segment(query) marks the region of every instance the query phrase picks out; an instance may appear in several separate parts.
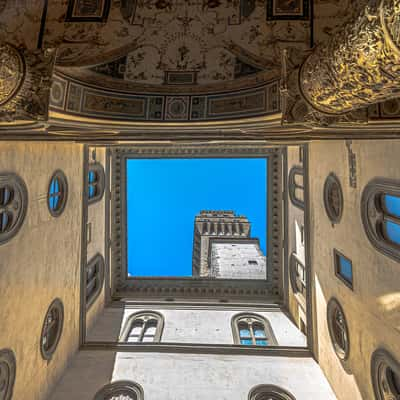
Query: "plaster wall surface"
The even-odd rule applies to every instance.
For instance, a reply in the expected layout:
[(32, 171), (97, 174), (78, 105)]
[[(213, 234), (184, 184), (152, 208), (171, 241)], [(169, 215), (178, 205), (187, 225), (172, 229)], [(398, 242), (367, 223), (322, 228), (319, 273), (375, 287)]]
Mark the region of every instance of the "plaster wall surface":
[[(147, 308), (146, 310), (159, 312), (164, 318), (164, 327), (161, 342), (190, 343), (217, 344), (233, 344), (233, 335), (231, 321), (233, 317), (244, 312), (244, 309), (184, 309), (162, 308)], [(140, 311), (145, 311), (141, 308), (125, 308), (106, 308), (87, 336), (89, 341), (117, 341), (129, 316)], [(280, 309), (263, 311), (247, 311), (264, 317), (270, 322), (279, 345), (284, 346), (306, 346), (306, 338)]]
[[(89, 232), (87, 236), (89, 239), (87, 245), (87, 261), (89, 262), (92, 257), (99, 253), (105, 258), (105, 217), (105, 192), (99, 201), (88, 205), (87, 222)], [(105, 301), (105, 294), (104, 285), (99, 295), (95, 301), (87, 311), (86, 329), (90, 329), (96, 319), (103, 309)], [(106, 148), (95, 147), (97, 148), (89, 148), (89, 166), (94, 161), (102, 165), (105, 171), (106, 155)], [(95, 150), (95, 158), (93, 161), (93, 150)], [(107, 181), (106, 179), (105, 185), (107, 185)]]
[(312, 358), (266, 357), (256, 356), (209, 355), (141, 353), (118, 353), (102, 351), (84, 351), (79, 354), (49, 400), (68, 400), (72, 399), (92, 400), (95, 393), (104, 385), (115, 380), (129, 380), (137, 383), (143, 388), (145, 400), (210, 400), (247, 400), (250, 389), (261, 384), (272, 384), (277, 385), (291, 392), (297, 400), (332, 400), (336, 399), (319, 367)]
[[(28, 207), (24, 223), (17, 235), (8, 242), (0, 246), (0, 308), (1, 312), (0, 349), (9, 348), (16, 354), (16, 377), (13, 399), (41, 400), (46, 398), (48, 392), (60, 377), (69, 359), (78, 347), (80, 271), (81, 260), (82, 180), (83, 147), (77, 144), (36, 142), (0, 142), (0, 172), (12, 172), (17, 174), (25, 181), (28, 192)], [(45, 316), (49, 306), (56, 297), (62, 300), (64, 307), (64, 328), (57, 348), (51, 360), (47, 361), (42, 358), (40, 350), (40, 337)], [(47, 191), (52, 174), (58, 169), (62, 169), (68, 181), (68, 197), (64, 211), (59, 217), (50, 216), (47, 204)]]
[(262, 253), (258, 243), (232, 243), (227, 242), (223, 243), (212, 243), (211, 250), (211, 272), (212, 276), (220, 278), (243, 279), (266, 279), (266, 258)]
[[(399, 155), (400, 149), (400, 141), (386, 140), (388, 141), (352, 141), (352, 151), (356, 154), (357, 170), (357, 188), (350, 187), (349, 176), (348, 152), (344, 141), (310, 144), (310, 200), (312, 247), (312, 267), (314, 294), (314, 315), (316, 315), (316, 327), (314, 340), (316, 344), (316, 354), (319, 362), (340, 400), (375, 400), (371, 379), (371, 355), (378, 348), (386, 348), (400, 361), (400, 285), (399, 264), (390, 258), (378, 252), (369, 241), (363, 228), (360, 209), (362, 191), (368, 182), (375, 177), (399, 179), (400, 173)], [(348, 360), (342, 364), (334, 353), (327, 326), (326, 309), (327, 303), (332, 296), (337, 298), (343, 308), (349, 328), (350, 351)], [(323, 201), (323, 187), (325, 179), (331, 171), (336, 174), (342, 185), (344, 201), (343, 217), (338, 225), (332, 225), (325, 212)], [(334, 247), (353, 262), (353, 291), (335, 276), (333, 253)]]
[[(287, 299), (289, 311), (297, 325), (297, 326), (301, 327), (301, 319), (306, 325), (307, 323), (305, 301), (304, 297), (294, 292), (290, 280), (290, 273), (289, 269), (290, 265), (290, 257), (292, 253), (295, 253), (305, 266), (305, 243), (304, 226), (305, 222), (304, 217), (304, 210), (294, 205), (288, 195), (287, 220), (288, 224), (287, 229), (287, 255), (287, 269), (285, 272), (285, 286), (287, 289)], [(287, 172), (288, 174), (293, 166), (304, 167), (303, 158), (303, 153), (300, 149), (300, 146), (287, 146)]]

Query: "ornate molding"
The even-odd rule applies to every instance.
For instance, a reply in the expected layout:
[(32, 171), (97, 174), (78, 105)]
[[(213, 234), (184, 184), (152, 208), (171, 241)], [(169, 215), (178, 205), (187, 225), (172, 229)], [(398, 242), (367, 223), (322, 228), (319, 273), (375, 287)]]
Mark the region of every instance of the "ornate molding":
[[(282, 195), (282, 174), (281, 149), (258, 144), (248, 144), (238, 145), (221, 143), (217, 144), (182, 145), (171, 144), (143, 145), (115, 147), (112, 152), (112, 211), (112, 291), (115, 298), (133, 295), (143, 297), (171, 297), (246, 298), (264, 298), (268, 296), (280, 296), (282, 292), (281, 270), (282, 220), (281, 211)], [(249, 281), (229, 280), (206, 278), (183, 278), (179, 279), (165, 278), (127, 278), (126, 230), (126, 177), (125, 166), (127, 158), (203, 158), (206, 157), (268, 157), (268, 172), (269, 176), (268, 189), (268, 255), (267, 280)]]
[(331, 125), (364, 124), (368, 123), (368, 114), (367, 109), (356, 110), (351, 112), (344, 113), (340, 115), (328, 114), (317, 109), (305, 98), (301, 89), (300, 74), (302, 64), (308, 55), (295, 49), (290, 49), (290, 51), (284, 49), (282, 57), (282, 77), (280, 90), (282, 98), (282, 125), (286, 126), (298, 124), (308, 126), (327, 127)]
[(54, 49), (40, 50), (28, 50), (24, 48), (17, 48), (7, 43), (3, 43), (0, 47), (0, 87), (1, 91), (0, 100), (0, 121), (5, 122), (9, 122), (19, 120), (47, 120), (48, 114), (49, 98), (53, 68), (56, 53)]
[(328, 42), (318, 46), (298, 64), (290, 65), (290, 58), (284, 61), (284, 78), (292, 84), (283, 86), (286, 99), (284, 123), (302, 122), (326, 125), (347, 122), (367, 122), (367, 107), (372, 104), (398, 97), (400, 93), (400, 71), (398, 67), (400, 60), (400, 0), (381, 0), (379, 6), (375, 0), (370, 0), (359, 15), (330, 38)]

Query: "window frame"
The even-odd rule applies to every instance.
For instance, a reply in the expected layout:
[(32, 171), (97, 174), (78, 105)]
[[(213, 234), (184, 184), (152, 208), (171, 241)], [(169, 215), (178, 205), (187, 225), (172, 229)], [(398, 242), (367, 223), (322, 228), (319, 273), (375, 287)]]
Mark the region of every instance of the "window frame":
[[(381, 376), (381, 368), (386, 368), (384, 369), (390, 368), (394, 373), (400, 377), (400, 362), (398, 362), (390, 352), (383, 348), (379, 348), (372, 353), (371, 362), (371, 377), (374, 393), (377, 400), (385, 400), (386, 397), (382, 394), (383, 389), (381, 388), (382, 382), (380, 378)], [(393, 389), (390, 384), (388, 384), (389, 387), (392, 391)]]
[(116, 381), (105, 385), (94, 395), (94, 400), (108, 400), (115, 396), (130, 396), (131, 398), (135, 396), (134, 400), (144, 400), (144, 393), (143, 389), (140, 385), (136, 383), (131, 381)]
[[(253, 346), (257, 346), (267, 348), (275, 346), (279, 346), (278, 342), (275, 335), (271, 324), (267, 318), (258, 314), (252, 313), (240, 313), (233, 316), (231, 320), (231, 325), (233, 337), (234, 344), (246, 347)], [(252, 341), (252, 345), (245, 345), (241, 343), (240, 331), (239, 326), (240, 321), (245, 319), (249, 319), (253, 321), (262, 325), (268, 342), (266, 346), (256, 344), (255, 341), (256, 339), (251, 328), (250, 331)]]
[[(103, 197), (105, 190), (105, 173), (104, 168), (100, 162), (95, 162), (89, 163), (88, 171), (87, 194), (88, 204), (90, 205), (100, 201)], [(95, 196), (91, 197), (89, 195), (89, 186), (93, 186), (101, 189), (96, 192), (98, 192)], [(91, 183), (90, 184), (89, 177), (89, 173), (94, 172), (98, 179)]]
[[(164, 316), (160, 312), (156, 311), (148, 310), (137, 312), (130, 315), (127, 319), (121, 332), (119, 341), (130, 345), (143, 344), (156, 343), (160, 343), (164, 327)], [(133, 328), (135, 321), (142, 320), (147, 317), (150, 319), (155, 319), (157, 322), (156, 330), (154, 336), (154, 340), (151, 342), (144, 342), (143, 339), (145, 331), (145, 324), (141, 331), (140, 338), (137, 342), (129, 342), (128, 340), (130, 333)]]
[(264, 385), (259, 385), (251, 389), (249, 393), (248, 400), (296, 400), (293, 394), (292, 394), (287, 390), (275, 385), (270, 385), (266, 384)]
[[(64, 307), (62, 302), (59, 298), (55, 298), (52, 302), (48, 308), (43, 322), (41, 334), (40, 339), (40, 348), (41, 354), (43, 359), (49, 361), (51, 360), (57, 348), (62, 334), (64, 322)], [(55, 309), (58, 313), (59, 317), (57, 329), (55, 337), (52, 344), (49, 349), (45, 349), (43, 343), (45, 335), (47, 334), (49, 329), (48, 324), (48, 317)]]
[[(296, 165), (290, 169), (288, 179), (288, 193), (292, 204), (302, 210), (304, 210), (305, 187), (304, 178), (304, 171), (303, 167)], [(304, 190), (303, 191), (303, 200), (298, 199), (296, 196), (296, 189)], [(301, 175), (303, 179), (303, 186), (300, 185), (296, 183), (296, 175)]]
[[(67, 202), (68, 196), (68, 182), (66, 176), (62, 170), (58, 169), (53, 172), (48, 184), (47, 195), (47, 207), (50, 214), (54, 217), (59, 217), (63, 212), (65, 208)], [(50, 206), (50, 200), (49, 202), (50, 197), (54, 197), (50, 192), (51, 186), (54, 179), (58, 179), (61, 186), (60, 191), (60, 206), (56, 209), (52, 209)]]
[[(305, 306), (305, 301), (307, 294), (307, 273), (305, 265), (295, 252), (292, 252), (290, 256), (289, 263), (289, 272), (290, 282), (294, 294), (301, 297), (303, 305)], [(297, 273), (297, 264), (299, 264), (303, 267), (304, 271), (304, 282), (302, 282), (304, 290), (303, 291), (299, 290), (297, 283), (298, 276)], [(296, 272), (296, 276), (294, 275)]]
[[(332, 345), (336, 354), (340, 361), (345, 362), (349, 358), (350, 350), (350, 341), (349, 330), (347, 320), (345, 314), (341, 305), (338, 300), (333, 296), (329, 301), (327, 305), (327, 319), (328, 329)], [(333, 322), (332, 320), (334, 316), (334, 311), (339, 311), (342, 315), (344, 323), (344, 340), (345, 344), (344, 349), (339, 345), (337, 341), (334, 333)]]
[[(5, 213), (13, 217), (10, 226), (7, 226), (3, 232), (0, 232), (0, 245), (4, 244), (11, 240), (20, 231), (26, 216), (28, 204), (28, 191), (25, 183), (21, 177), (14, 173), (0, 173), (0, 188), (8, 188), (13, 191), (13, 195), (10, 194), (10, 198), (6, 204), (0, 205), (0, 218)], [(8, 219), (6, 223), (10, 223)]]
[[(118, 146), (113, 147), (111, 151), (112, 164), (111, 205), (112, 250), (111, 269), (113, 284), (112, 293), (113, 298), (121, 298), (133, 296), (143, 298), (168, 297), (172, 293), (176, 296), (187, 299), (200, 296), (204, 296), (210, 299), (248, 298), (264, 300), (267, 296), (275, 298), (282, 294), (284, 290), (278, 266), (282, 264), (283, 210), (282, 202), (283, 196), (282, 190), (283, 178), (283, 148), (260, 144), (225, 144), (221, 145), (212, 143), (186, 144), (175, 144), (167, 145), (159, 143), (149, 144)], [(265, 280), (200, 278), (184, 277), (141, 277), (131, 276), (127, 274), (126, 185), (126, 159), (177, 158), (201, 159), (206, 158), (268, 158), (268, 205), (267, 216), (268, 220), (267, 233), (268, 240), (267, 275)]]
[(400, 263), (400, 245), (393, 242), (385, 236), (385, 229), (382, 229), (383, 224), (387, 219), (400, 225), (400, 218), (392, 217), (385, 208), (382, 198), (386, 195), (400, 197), (400, 180), (384, 178), (374, 178), (364, 188), (361, 199), (361, 217), (366, 235), (370, 242), (376, 250)]
[[(100, 253), (96, 253), (87, 263), (85, 269), (85, 297), (86, 309), (89, 309), (94, 302), (96, 301), (100, 294), (102, 290), (104, 284), (105, 264), (104, 257)], [(89, 286), (88, 277), (88, 271), (96, 266), (97, 263), (99, 266), (99, 270), (92, 277), (91, 282), (94, 278), (97, 283), (97, 287), (95, 291), (90, 295), (90, 298), (88, 298), (88, 284)]]
[[(345, 255), (335, 248), (333, 250), (334, 266), (335, 276), (346, 285), (349, 289), (354, 290), (354, 280), (353, 265), (352, 260), (345, 256)], [(348, 281), (345, 277), (341, 275), (340, 270), (341, 272), (340, 259), (342, 257), (345, 259), (350, 262), (351, 266), (352, 278), (352, 282)]]

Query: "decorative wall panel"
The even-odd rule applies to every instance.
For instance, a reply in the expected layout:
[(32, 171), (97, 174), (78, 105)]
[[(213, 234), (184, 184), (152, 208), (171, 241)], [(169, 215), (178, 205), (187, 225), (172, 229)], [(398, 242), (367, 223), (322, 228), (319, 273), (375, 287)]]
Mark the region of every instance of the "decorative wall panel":
[(267, 0), (267, 20), (291, 20), (298, 19), (300, 20), (309, 18), (310, 9), (309, 0)]
[(66, 79), (60, 76), (56, 76), (52, 87), (51, 100), (51, 108), (56, 111), (62, 111), (67, 113), (105, 119), (117, 119), (151, 121), (192, 121), (219, 120), (266, 115), (276, 113), (280, 111), (279, 82), (274, 82), (251, 89), (222, 93), (210, 94), (201, 96), (195, 95), (182, 95), (177, 96), (171, 95), (127, 94), (92, 88)]
[(110, 0), (69, 0), (66, 21), (69, 22), (105, 22), (108, 16), (110, 8)]

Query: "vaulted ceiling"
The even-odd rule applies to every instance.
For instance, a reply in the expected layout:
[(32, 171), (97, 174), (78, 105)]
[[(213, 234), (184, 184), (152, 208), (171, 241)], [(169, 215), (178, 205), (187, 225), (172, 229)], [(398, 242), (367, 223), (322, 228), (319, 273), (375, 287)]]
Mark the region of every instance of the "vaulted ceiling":
[(14, 3), (8, 0), (0, 0), (0, 39), (16, 47), (34, 51), (56, 50), (56, 54), (50, 103), (53, 110), (92, 117), (148, 121), (186, 121), (251, 117), (279, 112), (279, 81), (282, 71), (281, 57), (284, 49), (294, 49), (299, 54), (305, 54), (313, 45), (325, 39), (355, 13), (356, 0), (315, 0), (312, 5), (312, 0), (52, 0)]

